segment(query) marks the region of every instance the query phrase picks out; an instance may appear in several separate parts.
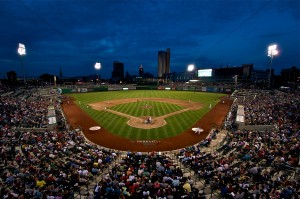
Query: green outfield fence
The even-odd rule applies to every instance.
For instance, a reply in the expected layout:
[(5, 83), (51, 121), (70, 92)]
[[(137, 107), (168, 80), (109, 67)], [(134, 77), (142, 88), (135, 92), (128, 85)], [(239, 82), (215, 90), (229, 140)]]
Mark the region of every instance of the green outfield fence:
[(181, 87), (161, 86), (151, 86), (153, 85), (146, 86), (131, 86), (133, 85), (127, 86), (119, 85), (117, 85), (112, 86), (102, 86), (90, 87), (70, 88), (60, 88), (62, 94), (80, 93), (95, 92), (111, 91), (132, 90), (167, 90), (188, 91), (201, 92), (222, 93), (232, 93), (234, 90), (234, 88), (214, 87), (204, 87), (206, 86), (198, 87), (193, 86), (187, 87)]

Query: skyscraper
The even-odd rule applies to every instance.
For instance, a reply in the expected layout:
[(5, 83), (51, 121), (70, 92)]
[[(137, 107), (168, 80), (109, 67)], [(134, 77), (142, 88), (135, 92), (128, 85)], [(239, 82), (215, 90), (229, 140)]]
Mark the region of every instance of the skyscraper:
[(166, 64), (165, 73), (170, 73), (170, 48), (167, 48), (166, 51)]
[(139, 71), (139, 77), (142, 77), (144, 72), (143, 70), (143, 66), (141, 65), (140, 64)]
[(167, 48), (166, 51), (158, 51), (158, 77), (163, 77), (166, 73), (170, 73), (170, 48)]
[(112, 75), (112, 79), (116, 81), (121, 80), (124, 78), (124, 64), (120, 62), (116, 61), (114, 62), (113, 63), (113, 68)]

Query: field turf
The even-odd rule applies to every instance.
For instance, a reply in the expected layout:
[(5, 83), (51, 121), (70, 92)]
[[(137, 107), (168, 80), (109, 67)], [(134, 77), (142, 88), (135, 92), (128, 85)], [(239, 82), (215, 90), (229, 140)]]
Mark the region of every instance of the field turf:
[[(191, 127), (210, 110), (210, 105), (212, 107), (219, 102), (220, 97), (224, 96), (224, 94), (200, 92), (180, 91), (140, 90), (129, 90), (125, 91), (120, 91), (100, 92), (90, 93), (70, 94), (68, 95), (75, 98), (78, 106), (85, 111), (102, 127), (103, 127), (112, 133), (133, 140), (154, 140), (166, 138), (178, 135), (182, 132)], [(172, 99), (187, 100), (203, 103), (203, 108), (196, 110), (191, 110), (171, 116), (165, 119), (168, 125), (153, 129), (140, 129), (132, 127), (127, 124), (128, 119), (106, 111), (101, 111), (87, 108), (87, 104), (96, 102), (113, 100), (118, 99), (127, 99), (130, 98), (161, 98)], [(148, 100), (147, 105), (154, 107), (150, 109), (140, 109), (140, 103), (145, 103), (145, 101), (141, 102), (122, 104), (111, 107), (111, 109), (134, 116), (145, 116), (150, 115), (155, 116), (159, 116), (183, 109), (183, 107), (167, 103)]]

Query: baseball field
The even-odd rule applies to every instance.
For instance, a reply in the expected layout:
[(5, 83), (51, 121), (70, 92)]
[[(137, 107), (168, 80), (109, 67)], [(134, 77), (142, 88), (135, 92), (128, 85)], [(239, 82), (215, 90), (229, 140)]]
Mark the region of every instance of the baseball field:
[[(223, 94), (183, 91), (137, 90), (129, 90), (125, 91), (118, 91), (87, 93), (73, 94), (67, 95), (67, 102), (63, 101), (63, 109), (68, 120), (73, 128), (81, 128), (88, 139), (97, 144), (107, 147), (122, 150), (142, 151), (163, 150), (169, 150), (181, 148), (198, 142), (205, 139), (211, 128), (218, 128), (221, 124), (228, 111), (231, 104), (230, 99)], [(198, 127), (204, 130), (200, 135), (195, 133), (190, 129), (194, 127)], [(89, 130), (96, 126), (102, 128), (98, 130)], [(211, 117), (206, 119), (210, 115), (216, 118)], [(219, 107), (223, 107), (222, 111)]]

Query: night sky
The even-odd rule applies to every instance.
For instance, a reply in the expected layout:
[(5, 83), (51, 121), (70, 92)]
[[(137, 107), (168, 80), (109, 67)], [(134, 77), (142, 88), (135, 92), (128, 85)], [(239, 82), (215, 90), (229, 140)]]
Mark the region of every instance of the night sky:
[[(157, 77), (157, 56), (159, 50), (171, 49), (171, 72), (179, 72), (186, 71), (188, 65), (193, 63), (198, 69), (239, 66), (243, 64), (254, 64), (254, 68), (264, 70), (269, 67), (270, 59), (267, 55), (267, 48), (269, 44), (277, 43), (280, 52), (278, 56), (274, 57), (272, 64), (277, 75), (282, 68), (289, 68), (293, 66), (300, 68), (300, 0), (267, 1), (259, 0), (236, 0), (232, 1), (224, 0), (151, 0), (27, 0), (0, 0), (0, 73), (3, 78), (7, 71), (15, 70), (21, 76), (21, 60), (17, 52), (18, 43), (25, 43), (27, 54), (23, 58), (25, 74), (29, 76), (38, 76), (44, 73), (59, 75), (60, 66), (64, 76), (80, 76), (100, 73), (105, 78), (111, 78), (112, 65), (114, 61), (124, 62), (125, 72), (137, 75), (139, 67), (142, 63), (145, 72), (149, 72)], [(96, 61), (101, 62), (102, 67), (99, 72), (93, 67)]]

